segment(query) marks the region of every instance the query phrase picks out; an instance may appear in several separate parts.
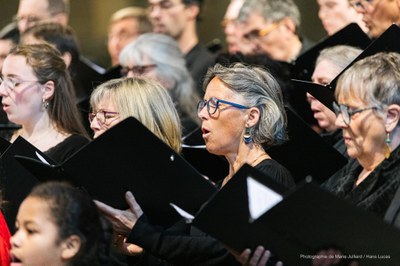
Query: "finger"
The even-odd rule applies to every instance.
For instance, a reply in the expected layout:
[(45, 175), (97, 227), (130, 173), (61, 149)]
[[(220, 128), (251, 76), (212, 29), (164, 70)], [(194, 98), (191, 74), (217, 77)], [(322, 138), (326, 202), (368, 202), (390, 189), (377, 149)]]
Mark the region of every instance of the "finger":
[(251, 250), (249, 249), (245, 249), (240, 255), (239, 257), (238, 255), (238, 259), (240, 263), (245, 264), (249, 259), (250, 253), (251, 255)]
[(95, 203), (99, 210), (103, 213), (109, 216), (113, 217), (117, 215), (118, 214), (118, 210), (106, 204), (96, 200), (94, 200)]
[(131, 210), (135, 213), (138, 218), (143, 214), (143, 212), (140, 206), (137, 202), (135, 198), (131, 192), (129, 190), (125, 195), (126, 201), (128, 204)]
[(264, 247), (260, 246), (258, 246), (255, 250), (251, 258), (250, 259), (249, 264), (252, 265), (257, 265), (257, 264), (259, 261), (261, 257), (265, 250)]
[(265, 250), (265, 251), (262, 256), (260, 260), (257, 265), (259, 266), (263, 266), (266, 265), (271, 255), (271, 252), (269, 250)]

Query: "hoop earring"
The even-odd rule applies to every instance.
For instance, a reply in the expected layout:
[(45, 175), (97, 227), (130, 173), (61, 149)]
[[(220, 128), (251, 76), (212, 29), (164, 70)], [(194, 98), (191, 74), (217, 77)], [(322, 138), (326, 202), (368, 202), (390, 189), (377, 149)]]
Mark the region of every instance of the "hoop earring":
[(46, 110), (48, 108), (49, 104), (49, 102), (47, 100), (43, 99), (42, 100), (42, 104), (43, 110)]
[(244, 137), (243, 135), (244, 141), (247, 145), (248, 144), (252, 142), (251, 129), (252, 128), (246, 127), (245, 130)]
[(389, 158), (391, 153), (390, 146), (391, 141), (390, 137), (390, 133), (388, 131), (385, 142), (386, 143), (385, 158), (387, 159)]

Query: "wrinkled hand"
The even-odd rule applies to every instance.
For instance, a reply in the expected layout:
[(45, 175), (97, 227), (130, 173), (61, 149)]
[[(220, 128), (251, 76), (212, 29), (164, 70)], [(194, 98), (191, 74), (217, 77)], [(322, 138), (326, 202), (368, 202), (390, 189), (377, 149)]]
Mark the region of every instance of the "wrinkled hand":
[(129, 209), (123, 210), (116, 209), (110, 206), (99, 201), (94, 201), (99, 209), (111, 223), (113, 227), (115, 233), (124, 236), (128, 236), (133, 227), (137, 221), (143, 213), (142, 209), (135, 199), (132, 193), (129, 191), (125, 193), (126, 202), (128, 203)]
[(118, 234), (114, 236), (113, 245), (116, 250), (121, 253), (125, 255), (132, 256), (137, 256), (142, 254), (143, 252), (143, 248), (134, 244), (128, 243), (126, 242), (127, 238), (128, 237)]

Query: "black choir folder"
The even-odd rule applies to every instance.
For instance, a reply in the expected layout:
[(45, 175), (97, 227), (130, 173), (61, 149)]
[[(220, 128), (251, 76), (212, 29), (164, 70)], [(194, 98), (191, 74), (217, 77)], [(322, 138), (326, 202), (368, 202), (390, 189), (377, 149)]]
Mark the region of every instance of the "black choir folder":
[(69, 180), (73, 184), (86, 190), (92, 197), (112, 206), (121, 209), (129, 208), (124, 197), (126, 191), (132, 191), (136, 199), (152, 223), (164, 226), (169, 226), (180, 219), (179, 215), (169, 206), (170, 202), (174, 202), (193, 212), (197, 211), (200, 207), (215, 191), (215, 187), (198, 173), (193, 167), (167, 145), (152, 133), (135, 118), (131, 117), (119, 123), (88, 144), (60, 165), (47, 165), (29, 158), (18, 157), (18, 160), (40, 180), (57, 179)]
[(289, 137), (289, 140), (281, 145), (266, 147), (267, 152), (270, 156), (288, 169), (292, 175), (297, 184), (304, 180), (308, 176), (312, 176), (312, 178), (320, 183), (323, 182), (340, 169), (347, 163), (347, 159), (306, 124), (290, 107), (286, 107), (286, 112), (288, 120), (288, 124), (287, 129)]
[(365, 49), (362, 53), (358, 56), (328, 84), (323, 85), (304, 80), (292, 79), (296, 89), (300, 91), (306, 90), (308, 92), (326, 106), (334, 112), (332, 103), (335, 101), (334, 92), (338, 81), (340, 76), (349, 68), (357, 62), (369, 56), (371, 56), (380, 52), (395, 52), (400, 53), (400, 46), (398, 41), (400, 38), (400, 27), (393, 23), (386, 31), (369, 45)]
[[(343, 255), (361, 258), (360, 265), (400, 265), (400, 231), (383, 222), (383, 220), (352, 205), (311, 183), (305, 183), (294, 190), (284, 193), (267, 177), (260, 178), (260, 173), (250, 166), (244, 165), (228, 183), (206, 203), (193, 219), (193, 225), (205, 232), (218, 239), (227, 246), (241, 253), (246, 248), (254, 249), (257, 245), (262, 245), (269, 249), (286, 265), (311, 265), (310, 257), (323, 248), (334, 247), (342, 250)], [(258, 208), (254, 207), (254, 202), (262, 203)]]
[(30, 192), (33, 186), (39, 182), (35, 177), (15, 160), (14, 156), (18, 155), (45, 161), (49, 163), (54, 163), (54, 161), (27, 141), (22, 137), (18, 137), (13, 143), (9, 145), (0, 158), (0, 180), (3, 191), (3, 201), (4, 199), (3, 209), (6, 221), (12, 233), (14, 230), (15, 220), (18, 210), (20, 204)]

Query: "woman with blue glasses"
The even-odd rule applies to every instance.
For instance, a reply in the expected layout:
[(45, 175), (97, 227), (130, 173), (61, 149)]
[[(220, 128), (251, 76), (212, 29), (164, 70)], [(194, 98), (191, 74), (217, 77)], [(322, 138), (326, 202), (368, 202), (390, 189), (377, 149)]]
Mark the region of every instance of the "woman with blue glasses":
[[(206, 88), (204, 98), (198, 105), (198, 115), (202, 122), (202, 131), (207, 150), (211, 153), (223, 156), (227, 159), (230, 165), (230, 170), (228, 176), (218, 184), (218, 188), (225, 185), (240, 167), (246, 163), (266, 173), (285, 186), (290, 187), (294, 186), (294, 182), (290, 173), (267, 154), (263, 147), (278, 144), (286, 139), (286, 117), (280, 88), (275, 79), (264, 69), (237, 64), (227, 68), (218, 64), (209, 70), (205, 78), (204, 87)], [(121, 235), (126, 253), (137, 256), (132, 258), (141, 265), (192, 265), (238, 265), (239, 263), (220, 242), (182, 221), (164, 231), (158, 229), (147, 221), (144, 214), (132, 195), (128, 194), (127, 201), (131, 208), (127, 210), (119, 210), (99, 202), (97, 204), (101, 211), (110, 219), (117, 234)], [(133, 245), (129, 246), (126, 242), (140, 246), (142, 249), (137, 250)]]
[(342, 75), (338, 82), (335, 94), (337, 101), (334, 106), (337, 115), (336, 124), (342, 131), (348, 154), (351, 159), (347, 165), (324, 183), (323, 187), (348, 200), (359, 207), (383, 217), (400, 183), (400, 149), (398, 148), (400, 141), (400, 55), (396, 53), (379, 53), (357, 62)]

